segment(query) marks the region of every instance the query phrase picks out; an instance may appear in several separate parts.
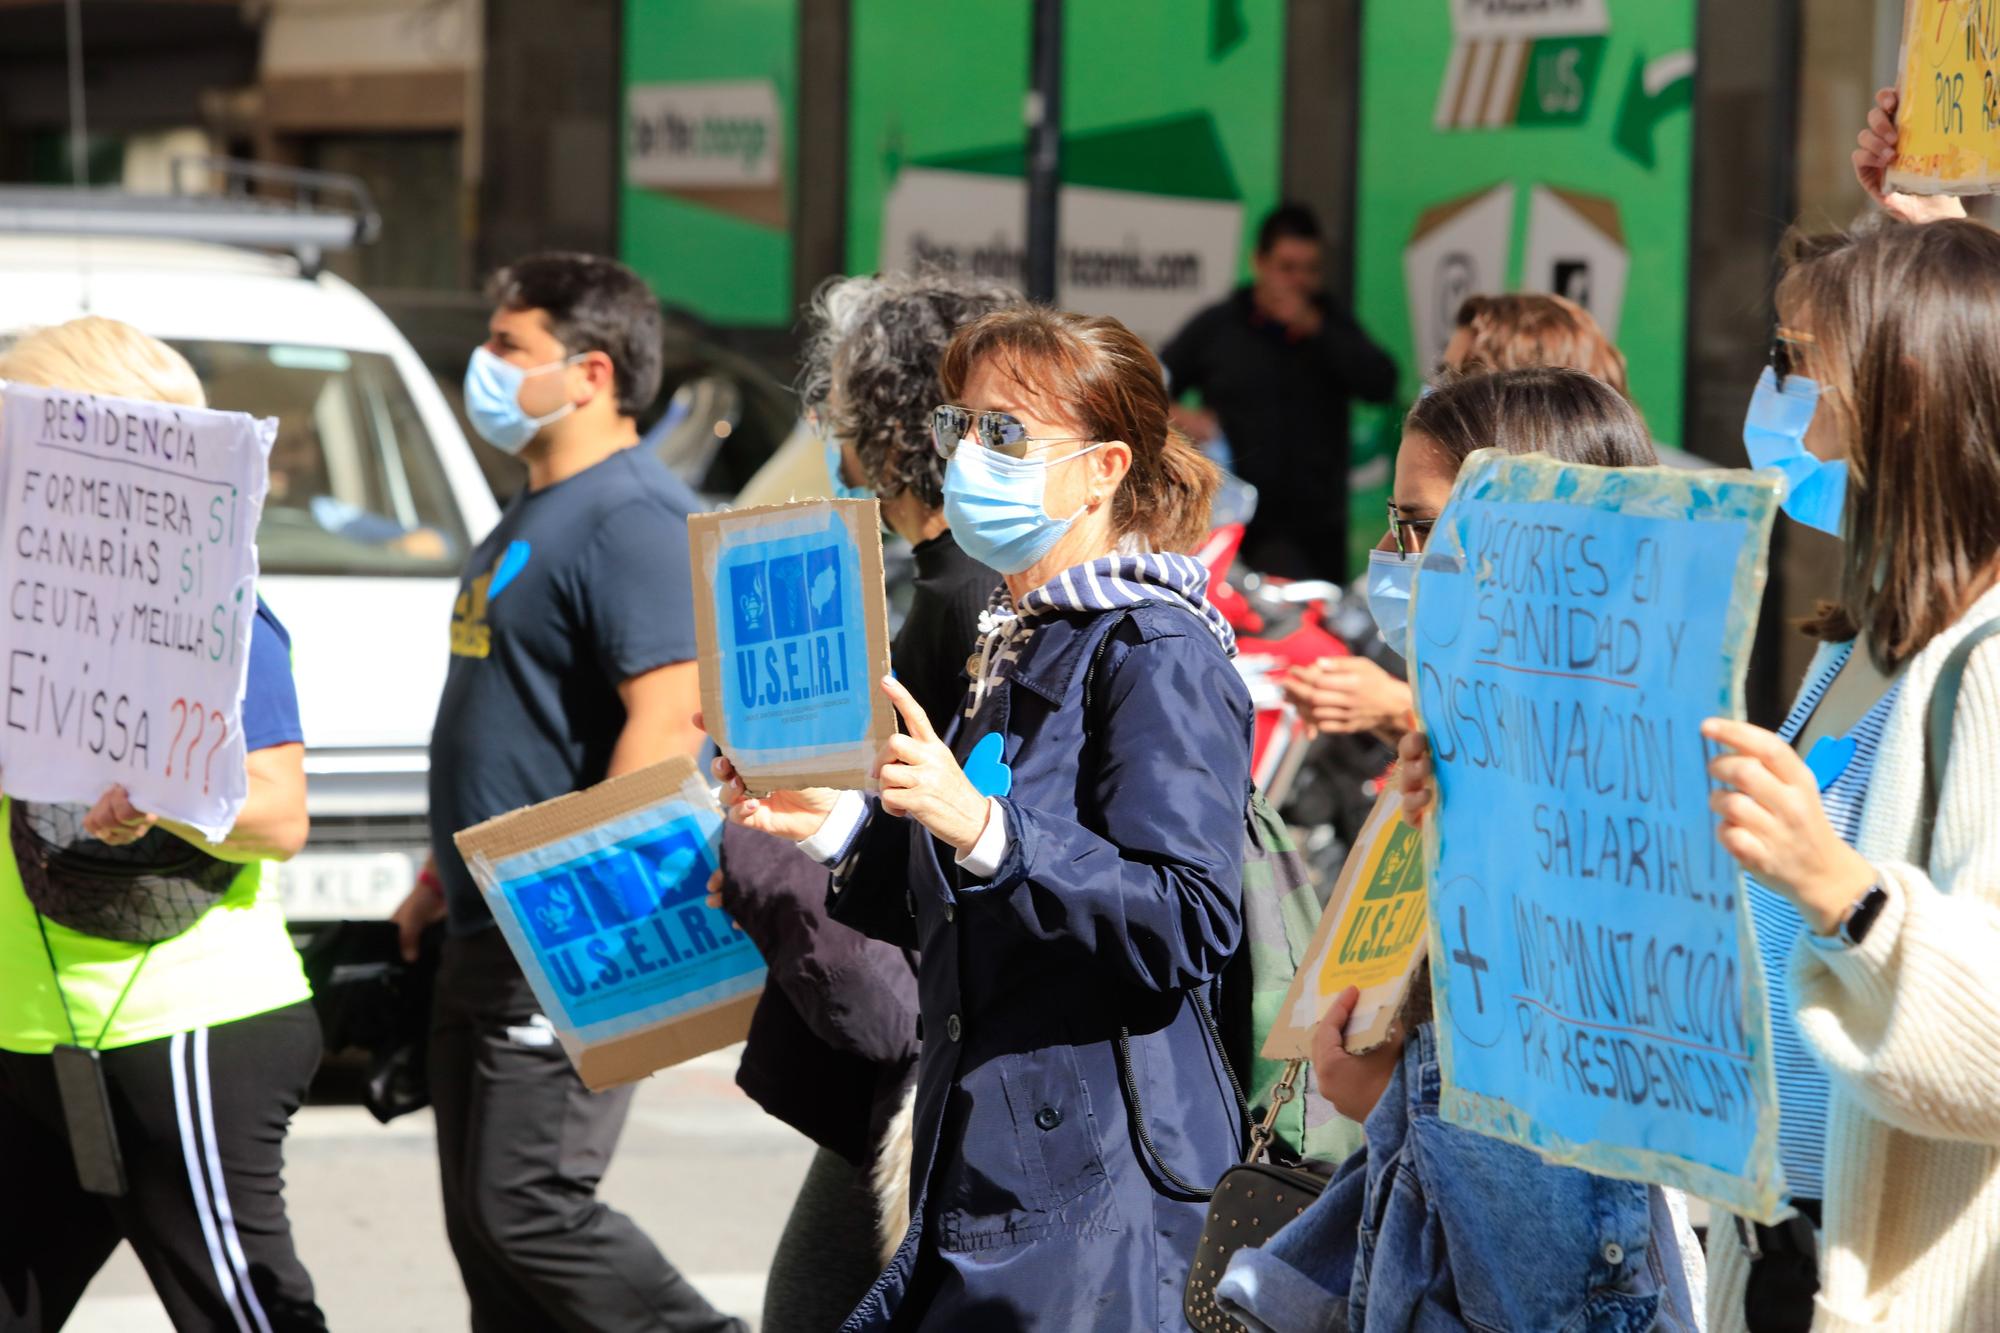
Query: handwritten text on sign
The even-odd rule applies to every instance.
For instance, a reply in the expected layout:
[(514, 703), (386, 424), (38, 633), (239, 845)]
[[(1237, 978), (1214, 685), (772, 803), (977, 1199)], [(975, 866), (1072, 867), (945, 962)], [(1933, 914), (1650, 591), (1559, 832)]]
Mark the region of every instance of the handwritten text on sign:
[(1898, 150), (1886, 176), (1889, 188), (1917, 193), (1980, 194), (2000, 190), (2000, 5), (1991, 0), (1906, 0)]
[(1550, 1157), (1607, 1173), (1679, 1185), (1757, 1216), (1776, 1207), (1775, 1118), (1767, 1017), (1738, 870), (1714, 839), (1702, 719), (1740, 713), (1740, 678), (1754, 625), (1774, 487), (1748, 475), (1595, 469), (1482, 452), (1465, 468), (1418, 579), (1413, 649), (1419, 708), (1437, 766), (1441, 802), (1431, 851), (1432, 963), (1447, 1070), (1446, 1117), (1535, 1146)]
[(126, 785), (136, 805), (219, 836), (231, 826), (246, 794), (241, 709), (255, 603), (256, 533), (275, 423), (239, 415), (7, 384), (0, 392), (0, 532), (0, 588), (4, 588), (5, 662), (0, 664), (0, 784), (10, 796), (46, 802), (92, 802), (113, 783)]

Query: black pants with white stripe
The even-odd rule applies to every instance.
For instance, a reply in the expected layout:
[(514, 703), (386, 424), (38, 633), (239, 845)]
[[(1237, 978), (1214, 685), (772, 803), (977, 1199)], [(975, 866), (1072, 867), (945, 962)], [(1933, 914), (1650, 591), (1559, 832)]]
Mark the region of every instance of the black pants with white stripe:
[(283, 1144), (290, 1118), (301, 1103), (320, 1056), (320, 1026), (309, 1002), (234, 1022), (104, 1052), (102, 1060), (129, 1181), (128, 1194), (115, 1200), (88, 1193), (78, 1187), (50, 1057), (0, 1052), (0, 1324), (7, 1333), (58, 1329), (121, 1239), (130, 1241), (177, 1329), (265, 1333), (326, 1327), (308, 1274), (295, 1253), (282, 1191)]

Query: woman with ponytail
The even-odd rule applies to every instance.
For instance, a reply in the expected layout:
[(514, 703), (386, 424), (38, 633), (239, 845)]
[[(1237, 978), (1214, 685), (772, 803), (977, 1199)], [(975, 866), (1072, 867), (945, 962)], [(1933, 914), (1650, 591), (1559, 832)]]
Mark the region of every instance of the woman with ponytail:
[(1142, 342), (1117, 321), (1025, 306), (988, 315), (960, 330), (943, 357), (934, 443), (947, 460), (943, 510), (961, 548), (1005, 577), (982, 623), (967, 696), (951, 717), (929, 718), (895, 679), (882, 682), (908, 728), (884, 750), (879, 797), (802, 790), (747, 798), (726, 759), (718, 762), (738, 822), (795, 840), (836, 871), (833, 915), (873, 936), (920, 950), (921, 1033), (910, 1227), (892, 1263), (848, 1321), (847, 1328), (1183, 1328), (1182, 1288), (1205, 1213), (1199, 1196), (1239, 1154), (1242, 1114), (1213, 1024), (1215, 982), (1241, 939), (1241, 868), (1251, 744), (1251, 700), (1231, 664), (1233, 635), (1204, 599), (1207, 571), (1184, 552), (1203, 539), (1218, 472), (1169, 426), (1161, 368)]

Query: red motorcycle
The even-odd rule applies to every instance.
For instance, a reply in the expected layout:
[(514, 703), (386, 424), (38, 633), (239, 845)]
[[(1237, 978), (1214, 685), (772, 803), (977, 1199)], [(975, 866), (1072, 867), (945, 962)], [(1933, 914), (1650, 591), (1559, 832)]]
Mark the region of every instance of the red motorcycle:
[(1252, 776), (1274, 806), (1283, 809), (1312, 738), (1310, 728), (1286, 700), (1281, 686), (1287, 672), (1327, 657), (1352, 655), (1350, 647), (1326, 625), (1327, 610), (1341, 601), (1342, 589), (1328, 581), (1273, 579), (1236, 568), (1246, 526), (1239, 521), (1216, 528), (1197, 555), (1210, 573), (1208, 599), (1223, 615), (1237, 635), (1236, 668), (1249, 689), (1255, 712)]

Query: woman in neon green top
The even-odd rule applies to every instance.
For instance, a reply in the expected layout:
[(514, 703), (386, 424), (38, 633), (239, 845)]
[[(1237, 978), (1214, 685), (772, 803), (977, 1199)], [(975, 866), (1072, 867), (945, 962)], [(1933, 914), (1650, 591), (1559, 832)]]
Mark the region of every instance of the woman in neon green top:
[[(305, 843), (307, 823), (301, 737), (285, 632), (260, 599), (253, 628), (243, 715), (249, 795), (223, 843), (135, 808), (122, 788), (112, 787), (82, 819), (83, 833), (108, 847), (158, 848), (159, 864), (183, 859), (188, 843), (235, 867), (218, 899), (184, 932), (150, 946), (100, 938), (44, 918), (29, 901), (17, 855), (17, 810), (0, 801), (0, 1116), (0, 1173), (11, 1201), (0, 1212), (0, 1330), (58, 1328), (120, 1239), (131, 1242), (178, 1329), (324, 1329), (307, 1272), (293, 1250), (280, 1182), (284, 1133), (318, 1062), (321, 1040), (305, 976), (262, 862), (289, 858)], [(27, 336), (0, 355), (0, 379), (201, 407), (202, 389), (184, 358), (129, 326), (92, 317)], [(58, 1048), (96, 1050), (126, 1180), (122, 1195), (93, 1194), (79, 1182), (78, 1162), (93, 1156), (89, 1144), (72, 1142), (57, 1079)]]

